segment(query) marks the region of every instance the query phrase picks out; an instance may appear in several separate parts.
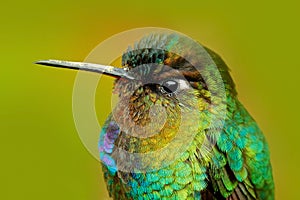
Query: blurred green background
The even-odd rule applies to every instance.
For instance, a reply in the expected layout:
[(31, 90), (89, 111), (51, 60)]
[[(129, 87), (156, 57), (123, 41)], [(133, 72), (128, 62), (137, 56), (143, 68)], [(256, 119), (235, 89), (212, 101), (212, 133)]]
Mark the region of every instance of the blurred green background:
[[(1, 3), (0, 26), (1, 58), (0, 87), (1, 91), (0, 106), (1, 155), (0, 174), (0, 199), (58, 199), (87, 200), (107, 199), (107, 194), (102, 177), (99, 163), (87, 152), (81, 143), (76, 131), (72, 115), (72, 90), (76, 71), (53, 69), (37, 66), (32, 63), (36, 60), (49, 58), (82, 61), (95, 46), (112, 35), (132, 28), (150, 26), (170, 28), (186, 34), (219, 53), (224, 59), (231, 69), (241, 100), (259, 124), (266, 136), (270, 145), (274, 176), (276, 183), (276, 199), (297, 199), (300, 176), (299, 171), (299, 136), (298, 132), (299, 114), (299, 34), (299, 4), (288, 0), (281, 4), (274, 1), (252, 1), (248, 3), (226, 1), (222, 3), (218, 2), (166, 1), (91, 1), (40, 1), (29, 0), (25, 1), (6, 1)], [(102, 105), (98, 121), (102, 122), (111, 108), (105, 104), (110, 91), (108, 89), (99, 100)]]

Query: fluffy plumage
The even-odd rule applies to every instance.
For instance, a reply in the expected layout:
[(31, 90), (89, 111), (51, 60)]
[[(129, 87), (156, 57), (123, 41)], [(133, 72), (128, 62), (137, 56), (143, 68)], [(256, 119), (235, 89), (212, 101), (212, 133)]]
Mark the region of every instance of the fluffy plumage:
[[(208, 89), (207, 82), (213, 81), (213, 71), (209, 71), (212, 78), (205, 81), (201, 75), (186, 58), (193, 57), (192, 49), (186, 49), (184, 57), (171, 52), (181, 41), (178, 35), (165, 35), (155, 34), (144, 38), (136, 44), (134, 49), (129, 48), (123, 56), (122, 65), (130, 70), (142, 65), (138, 70), (138, 75), (144, 77), (159, 74), (158, 78), (162, 80), (172, 79), (177, 76), (165, 69), (158, 69), (157, 65), (149, 65), (153, 63), (167, 65), (181, 73), (193, 89), (188, 93), (183, 95), (180, 103), (172, 96), (159, 93), (159, 84), (150, 84), (140, 87), (135, 91), (130, 91), (133, 87), (132, 83), (125, 79), (117, 79), (114, 90), (120, 97), (120, 105), (116, 111), (118, 120), (110, 114), (101, 132), (99, 144), (100, 157), (103, 162), (103, 171), (109, 193), (113, 199), (223, 199), (233, 200), (254, 199), (274, 199), (274, 187), (268, 146), (262, 133), (256, 123), (237, 98), (237, 93), (227, 66), (219, 56), (209, 49), (205, 48), (215, 63), (222, 78), (226, 94), (226, 114), (224, 124), (212, 128), (208, 126), (210, 115), (218, 112), (210, 109), (212, 92)], [(116, 154), (116, 149), (121, 148), (131, 153), (145, 153), (157, 150), (165, 146), (174, 139), (180, 125), (178, 117), (181, 109), (189, 110), (189, 105), (193, 105), (198, 104), (199, 122), (191, 121), (185, 123), (186, 131), (195, 131), (194, 137), (187, 149), (180, 157), (174, 158), (174, 162), (161, 168), (145, 172), (125, 171), (120, 170), (118, 166), (127, 162), (134, 162), (128, 157)], [(157, 134), (150, 137), (141, 138), (126, 134), (119, 127), (118, 123), (122, 120), (126, 123), (130, 118), (133, 124), (128, 126), (128, 131), (136, 131), (134, 125), (145, 126), (151, 122), (150, 108), (156, 105), (162, 105), (167, 113), (166, 120), (167, 122)], [(151, 162), (142, 159), (133, 164), (138, 165), (142, 162)], [(196, 63), (201, 67), (205, 67), (205, 61)], [(198, 129), (192, 129), (196, 123)], [(122, 98), (127, 100), (122, 102)]]

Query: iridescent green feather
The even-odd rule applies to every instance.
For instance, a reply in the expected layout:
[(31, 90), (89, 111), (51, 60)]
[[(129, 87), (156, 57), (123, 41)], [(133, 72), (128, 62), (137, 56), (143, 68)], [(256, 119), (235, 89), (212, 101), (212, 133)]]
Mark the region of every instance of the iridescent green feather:
[[(103, 164), (104, 175), (110, 196), (116, 199), (224, 199), (274, 199), (274, 186), (270, 161), (268, 146), (262, 133), (256, 123), (238, 100), (237, 95), (233, 81), (229, 73), (229, 69), (220, 57), (212, 51), (206, 48), (206, 49), (216, 64), (224, 82), (226, 90), (226, 97), (227, 113), (224, 126), (219, 136), (215, 137), (212, 131), (204, 128), (198, 130), (197, 134), (185, 153), (172, 164), (158, 170), (150, 171), (146, 173), (139, 173), (118, 171), (117, 166), (114, 167), (114, 163), (110, 162), (111, 154), (109, 150), (101, 156), (105, 158), (112, 165)], [(175, 56), (159, 49), (152, 48), (149, 44), (147, 48), (135, 49), (124, 54), (122, 62), (124, 66), (131, 68), (142, 64), (154, 62), (157, 63), (163, 63), (176, 67), (181, 60), (169, 60)], [(163, 145), (165, 141), (161, 140), (148, 148), (151, 141), (143, 141), (131, 138), (125, 138), (119, 129), (118, 133), (114, 133), (118, 139), (114, 140), (114, 145), (118, 144), (129, 149), (143, 151), (147, 152), (151, 148), (155, 149), (159, 147), (154, 145)], [(143, 39), (137, 46), (143, 46), (143, 44), (152, 43), (159, 45), (160, 40), (164, 40), (170, 50), (180, 40), (176, 36), (163, 36), (153, 35)], [(141, 100), (139, 107), (145, 104), (144, 109), (148, 109), (154, 102), (165, 104), (170, 113), (173, 112), (177, 105), (163, 99), (158, 99), (156, 94), (150, 93), (148, 97)], [(193, 86), (197, 91), (195, 94), (209, 99), (209, 91), (205, 90), (205, 86), (200, 81)], [(110, 116), (105, 124), (100, 137), (103, 138), (111, 131), (110, 126), (115, 126), (114, 119)], [(205, 110), (207, 102), (199, 99), (201, 105), (203, 110), (198, 110), (202, 119), (207, 119), (209, 115), (209, 111)], [(208, 123), (204, 120), (200, 123), (203, 128), (208, 126)], [(137, 92), (139, 94), (143, 93), (143, 89)], [(216, 141), (216, 145), (210, 141)], [(208, 152), (200, 152), (206, 149)], [(204, 143), (205, 149), (201, 148)]]

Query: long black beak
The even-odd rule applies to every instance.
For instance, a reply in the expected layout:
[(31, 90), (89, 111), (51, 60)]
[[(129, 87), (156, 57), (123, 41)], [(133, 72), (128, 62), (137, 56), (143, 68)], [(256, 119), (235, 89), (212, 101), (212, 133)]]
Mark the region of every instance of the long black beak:
[(34, 63), (37, 64), (55, 67), (62, 68), (66, 68), (70, 69), (81, 70), (99, 73), (102, 74), (104, 74), (115, 77), (121, 77), (133, 80), (135, 78), (127, 73), (129, 72), (122, 68), (115, 68), (117, 67), (103, 65), (91, 63), (79, 62), (64, 61), (58, 60), (41, 60)]

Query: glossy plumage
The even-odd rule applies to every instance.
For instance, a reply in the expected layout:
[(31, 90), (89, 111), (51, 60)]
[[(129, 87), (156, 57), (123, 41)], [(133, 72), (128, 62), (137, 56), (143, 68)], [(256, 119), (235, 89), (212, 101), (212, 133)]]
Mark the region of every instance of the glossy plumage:
[[(173, 48), (179, 43), (178, 36), (174, 35), (152, 35), (142, 39), (133, 50), (129, 49), (123, 56), (122, 62), (123, 66), (131, 70), (140, 65), (154, 63), (167, 65), (181, 72), (193, 89), (191, 93), (185, 94), (183, 100), (185, 105), (183, 108), (174, 97), (159, 93), (157, 89), (158, 85), (148, 85), (141, 87), (133, 93), (128, 92), (132, 87), (127, 79), (118, 79), (115, 84), (114, 92), (120, 95), (120, 107), (114, 115), (109, 116), (101, 132), (99, 141), (100, 157), (102, 161), (104, 175), (110, 196), (114, 199), (236, 199), (274, 199), (274, 186), (268, 146), (262, 133), (256, 123), (237, 98), (237, 93), (227, 66), (217, 54), (206, 48), (206, 50), (215, 63), (221, 75), (225, 87), (226, 97), (225, 101), (226, 107), (226, 113), (225, 120), (221, 127), (217, 126), (213, 129), (208, 126), (208, 119), (211, 114), (219, 111), (210, 109), (211, 99), (211, 93), (202, 77), (191, 67), (187, 60), (168, 51)], [(195, 136), (185, 152), (171, 163), (161, 168), (144, 172), (124, 171), (119, 169), (120, 162), (133, 162), (124, 155), (121, 161), (115, 159), (116, 148), (121, 148), (131, 153), (144, 153), (156, 150), (170, 142), (177, 134), (178, 121), (177, 117), (180, 109), (189, 109), (189, 105), (194, 105), (195, 101), (199, 108), (199, 122), (192, 121), (184, 122), (185, 131), (195, 131)], [(167, 115), (167, 123), (159, 133), (149, 138), (141, 138), (126, 134), (120, 128), (115, 117), (120, 118), (124, 121), (131, 119), (138, 125), (143, 126), (150, 122), (149, 111), (151, 107), (159, 104), (165, 108)], [(155, 66), (140, 67), (139, 72), (141, 76), (147, 76), (156, 72)], [(160, 71), (162, 80), (173, 78), (170, 74)], [(127, 112), (122, 97), (129, 99)], [(157, 48), (162, 42), (169, 49), (165, 50)], [(191, 49), (186, 49), (186, 56), (193, 56)], [(198, 124), (197, 129), (193, 129), (193, 124)], [(200, 66), (206, 63), (199, 63)]]

